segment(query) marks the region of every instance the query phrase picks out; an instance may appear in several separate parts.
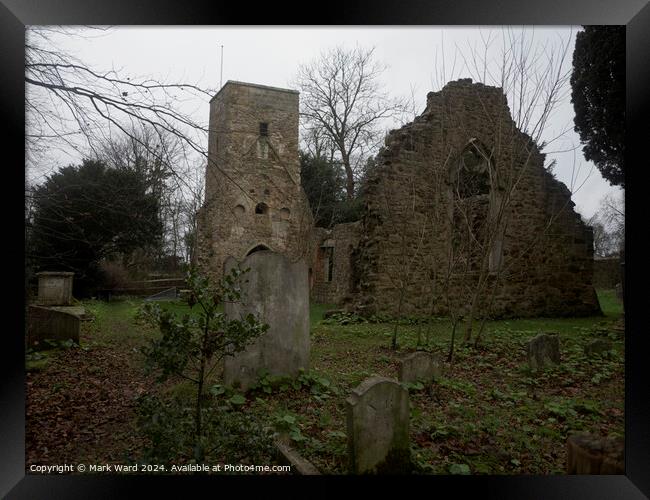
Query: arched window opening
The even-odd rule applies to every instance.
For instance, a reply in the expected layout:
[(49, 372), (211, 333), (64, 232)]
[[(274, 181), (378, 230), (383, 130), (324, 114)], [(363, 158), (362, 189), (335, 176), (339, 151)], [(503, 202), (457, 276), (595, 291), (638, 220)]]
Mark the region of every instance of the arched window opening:
[(243, 205), (239, 204), (234, 207), (234, 211), (235, 215), (240, 216), (244, 214), (245, 212), (245, 208)]
[(268, 212), (268, 205), (262, 202), (263, 203), (258, 203), (255, 208), (255, 213), (258, 214), (267, 214)]
[(490, 167), (489, 156), (472, 143), (460, 155), (457, 173), (457, 190), (460, 198), (467, 198), (489, 194), (490, 190)]
[(498, 218), (500, 196), (496, 184), (496, 174), (489, 150), (481, 146), (476, 139), (472, 139), (459, 155), (451, 170), (453, 223), (454, 231), (452, 243), (457, 250), (460, 263), (472, 272), (480, 272), (487, 257), (490, 272), (498, 271), (502, 264), (503, 237)]

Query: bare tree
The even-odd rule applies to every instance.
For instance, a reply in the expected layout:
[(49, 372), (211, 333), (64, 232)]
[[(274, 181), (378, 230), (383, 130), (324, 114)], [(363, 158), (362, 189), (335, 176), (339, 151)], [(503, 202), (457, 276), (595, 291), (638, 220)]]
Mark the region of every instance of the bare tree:
[[(164, 225), (162, 245), (158, 249), (158, 260), (167, 255), (176, 256), (180, 254), (184, 244), (185, 220), (188, 216), (185, 212), (188, 206), (194, 206), (197, 198), (201, 198), (201, 182), (197, 178), (202, 169), (197, 169), (187, 156), (181, 141), (177, 136), (165, 131), (157, 131), (148, 124), (142, 124), (124, 134), (112, 137), (100, 147), (99, 155), (107, 164), (117, 168), (135, 169), (146, 181), (149, 189), (159, 202), (160, 218)], [(184, 182), (179, 182), (181, 175)]]
[(606, 257), (618, 254), (623, 247), (625, 235), (625, 225), (624, 202), (623, 193), (618, 197), (609, 194), (601, 199), (598, 210), (586, 223), (593, 227), (594, 235), (594, 253), (601, 257)]
[[(79, 38), (83, 41), (110, 33), (112, 28), (39, 26), (32, 26), (27, 29), (25, 50), (27, 187), (26, 192), (26, 218), (29, 223), (29, 208), (33, 189), (40, 181), (39, 175), (48, 174), (53, 165), (51, 152), (59, 150), (73, 157), (77, 154), (86, 158), (98, 158), (117, 168), (145, 169), (150, 187), (161, 199), (161, 217), (165, 224), (165, 240), (159, 252), (177, 255), (183, 253), (188, 258), (188, 235), (197, 233), (193, 229), (196, 210), (203, 197), (203, 175), (206, 170), (196, 167), (208, 163), (207, 146), (208, 125), (197, 120), (186, 111), (188, 102), (207, 102), (215, 90), (200, 88), (196, 83), (168, 82), (150, 77), (135, 77), (115, 68), (105, 71), (93, 68), (62, 48), (63, 42), (71, 38)], [(47, 171), (37, 172), (42, 165)]]
[[(39, 160), (48, 159), (52, 150), (73, 151), (85, 156), (100, 157), (105, 144), (117, 135), (125, 135), (147, 151), (154, 141), (143, 141), (143, 135), (134, 133), (147, 124), (151, 134), (177, 138), (186, 155), (196, 155), (207, 160), (206, 146), (208, 127), (183, 110), (181, 105), (190, 100), (208, 100), (215, 92), (190, 83), (176, 82), (171, 83), (148, 77), (121, 76), (119, 68), (106, 71), (96, 70), (61, 48), (61, 39), (68, 37), (86, 38), (105, 35), (112, 28), (76, 28), (31, 26), (27, 28), (25, 49), (26, 115), (26, 147), (28, 168), (33, 170)], [(181, 185), (185, 183), (183, 174), (172, 169), (171, 173)], [(160, 155), (160, 151), (150, 150), (149, 154)]]
[(379, 78), (386, 67), (373, 60), (374, 48), (364, 49), (359, 47), (349, 50), (339, 46), (323, 53), (315, 60), (299, 67), (295, 83), (301, 92), (301, 113), (308, 131), (307, 137), (318, 141), (306, 141), (325, 146), (325, 150), (336, 154), (344, 169), (346, 177), (346, 191), (348, 199), (354, 198), (356, 178), (368, 155), (375, 152), (383, 136), (382, 122), (403, 112), (404, 105), (401, 101), (391, 98), (383, 89)]

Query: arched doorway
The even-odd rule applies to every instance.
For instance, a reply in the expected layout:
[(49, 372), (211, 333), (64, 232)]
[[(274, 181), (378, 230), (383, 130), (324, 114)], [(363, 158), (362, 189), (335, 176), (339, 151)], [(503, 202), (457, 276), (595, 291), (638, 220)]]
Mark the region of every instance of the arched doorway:
[(263, 251), (270, 251), (271, 249), (265, 245), (263, 244), (258, 244), (254, 246), (245, 254), (245, 258), (246, 257), (256, 252)]

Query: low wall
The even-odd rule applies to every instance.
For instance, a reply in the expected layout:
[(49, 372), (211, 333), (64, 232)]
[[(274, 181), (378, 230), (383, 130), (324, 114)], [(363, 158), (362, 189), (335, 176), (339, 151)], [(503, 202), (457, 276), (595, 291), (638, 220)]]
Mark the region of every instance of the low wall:
[(170, 278), (168, 279), (162, 279), (142, 281), (138, 281), (129, 283), (124, 287), (116, 287), (96, 290), (96, 294), (98, 298), (108, 300), (113, 296), (128, 296), (147, 297), (162, 292), (171, 288), (183, 289), (187, 286), (185, 278)]

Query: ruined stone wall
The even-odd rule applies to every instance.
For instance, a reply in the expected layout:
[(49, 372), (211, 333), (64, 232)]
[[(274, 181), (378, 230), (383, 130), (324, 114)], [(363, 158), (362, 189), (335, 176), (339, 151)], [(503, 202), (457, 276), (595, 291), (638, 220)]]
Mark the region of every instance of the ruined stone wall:
[[(426, 111), (412, 123), (390, 133), (375, 170), (369, 177), (365, 212), (362, 222), (357, 266), (361, 277), (355, 299), (355, 310), (367, 314), (446, 314), (451, 306), (458, 312), (465, 312), (479, 283), (483, 283), (485, 292), (477, 295), (479, 308), (490, 312), (492, 316), (553, 316), (594, 314), (600, 311), (592, 284), (592, 233), (573, 209), (569, 190), (544, 168), (544, 157), (529, 137), (517, 130), (502, 90), (465, 80), (448, 83), (440, 92), (428, 94)], [(459, 200), (457, 179), (468, 148), (481, 153), (485, 158), (489, 190)], [(488, 234), (488, 248), (467, 236), (466, 224), (477, 234)]]
[[(342, 304), (349, 301), (354, 287), (354, 271), (353, 267), (354, 250), (357, 248), (360, 236), (360, 222), (354, 222), (335, 225), (330, 231), (318, 227), (315, 234), (312, 270), (313, 279), (312, 298), (315, 302), (331, 304)], [(331, 280), (329, 280), (328, 260), (331, 256), (332, 261), (331, 270)]]
[(197, 265), (214, 279), (222, 277), (224, 261), (231, 256), (241, 261), (251, 250), (265, 248), (286, 255), (295, 261), (308, 254), (312, 221), (307, 200), (300, 183), (300, 170), (298, 152), (298, 92), (245, 83), (228, 81), (210, 103), (210, 126), (205, 202), (199, 213), (199, 235), (197, 257)]

